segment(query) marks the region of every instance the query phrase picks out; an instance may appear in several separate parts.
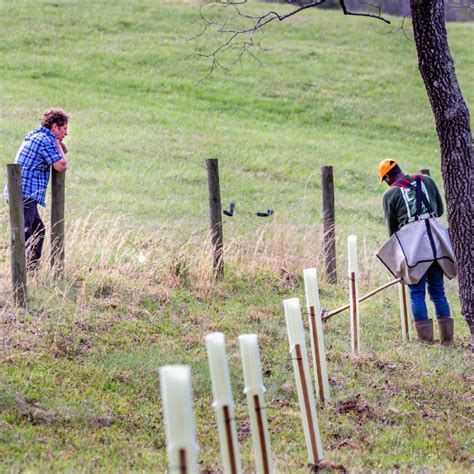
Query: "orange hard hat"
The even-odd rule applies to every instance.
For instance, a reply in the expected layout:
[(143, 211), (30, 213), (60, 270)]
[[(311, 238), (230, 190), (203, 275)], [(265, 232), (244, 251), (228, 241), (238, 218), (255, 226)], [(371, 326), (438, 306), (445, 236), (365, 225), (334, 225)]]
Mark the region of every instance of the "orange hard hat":
[(379, 163), (378, 168), (378, 174), (380, 178), (380, 182), (382, 182), (385, 175), (398, 164), (395, 160), (388, 159), (384, 159)]

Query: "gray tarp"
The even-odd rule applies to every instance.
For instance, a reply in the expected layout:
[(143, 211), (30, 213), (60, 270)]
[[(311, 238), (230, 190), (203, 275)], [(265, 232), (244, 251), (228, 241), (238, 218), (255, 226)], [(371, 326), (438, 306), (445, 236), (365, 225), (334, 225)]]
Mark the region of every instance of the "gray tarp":
[(445, 275), (450, 279), (457, 277), (457, 266), (449, 237), (448, 230), (442, 226), (437, 218), (431, 218), (420, 220), (406, 225), (400, 230), (394, 233), (390, 238), (380, 249), (377, 256), (395, 277), (402, 278), (404, 284), (416, 284), (423, 276), (434, 261), (438, 262)]

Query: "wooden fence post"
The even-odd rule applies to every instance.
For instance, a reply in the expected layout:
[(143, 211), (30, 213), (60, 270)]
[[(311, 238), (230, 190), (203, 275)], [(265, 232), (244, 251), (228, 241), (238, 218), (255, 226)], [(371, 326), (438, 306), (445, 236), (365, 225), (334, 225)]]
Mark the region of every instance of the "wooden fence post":
[(52, 168), (52, 196), (51, 219), (51, 249), (50, 264), (55, 277), (64, 277), (65, 243), (65, 227), (64, 223), (65, 207), (65, 173), (62, 173)]
[(216, 275), (221, 278), (224, 274), (223, 243), (222, 212), (219, 180), (218, 163), (218, 159), (208, 159), (206, 161), (208, 176), (209, 202), (210, 208), (210, 220), (211, 236), (213, 248), (213, 268)]
[(11, 268), (13, 288), (13, 295), (15, 304), (26, 308), (27, 296), (27, 280), (26, 267), (25, 244), (24, 210), (22, 189), (21, 170), (21, 166), (17, 164), (7, 164), (8, 188), (8, 195), (10, 219), (11, 259)]
[(421, 169), (420, 172), (422, 174), (430, 176), (430, 170), (428, 169)]
[(321, 166), (322, 188), (323, 214), (324, 250), (325, 266), (325, 272), (326, 278), (329, 283), (337, 283), (336, 254), (335, 216), (334, 197), (333, 166)]

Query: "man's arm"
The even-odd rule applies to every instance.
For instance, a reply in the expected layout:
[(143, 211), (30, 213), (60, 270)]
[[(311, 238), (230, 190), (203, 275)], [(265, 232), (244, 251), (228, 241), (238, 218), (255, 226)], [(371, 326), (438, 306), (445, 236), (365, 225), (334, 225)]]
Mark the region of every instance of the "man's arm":
[(58, 161), (55, 161), (52, 165), (55, 170), (59, 172), (64, 172), (68, 169), (68, 164), (66, 159), (65, 154), (68, 151), (66, 146), (62, 141), (57, 138), (55, 141), (58, 148), (58, 150), (62, 158)]
[(398, 230), (398, 220), (394, 211), (393, 204), (394, 195), (391, 196), (389, 192), (386, 192), (383, 197), (383, 207), (385, 219), (387, 225), (389, 237)]
[(67, 161), (64, 159), (61, 160), (56, 162), (52, 165), (55, 170), (59, 172), (63, 172), (67, 171), (68, 167)]
[(42, 145), (39, 151), (41, 156), (45, 161), (48, 165), (52, 165), (57, 171), (62, 172), (66, 172), (68, 165), (59, 139), (54, 140), (44, 140)]

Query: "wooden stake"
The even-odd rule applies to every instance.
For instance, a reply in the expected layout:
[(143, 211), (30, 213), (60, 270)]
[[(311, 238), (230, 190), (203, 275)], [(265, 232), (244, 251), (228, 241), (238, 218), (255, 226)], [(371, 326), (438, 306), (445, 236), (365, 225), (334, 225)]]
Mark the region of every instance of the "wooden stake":
[[(306, 339), (301, 312), (300, 302), (298, 298), (291, 298), (283, 301), (287, 326), (290, 351), (296, 384), (296, 389), (301, 412), (306, 445), (308, 456), (308, 462), (312, 464), (316, 463), (322, 459), (324, 455), (320, 435), (317, 415), (316, 410), (316, 402), (310, 381), (311, 378), (306, 347)], [(312, 285), (307, 285), (307, 290)]]
[(302, 388), (305, 408), (305, 413), (307, 420), (309, 430), (310, 434), (310, 439), (313, 455), (315, 462), (319, 461), (320, 459), (317, 447), (317, 443), (315, 429), (313, 422), (313, 419), (311, 415), (311, 408), (309, 399), (308, 384), (306, 379), (305, 374), (301, 349), (300, 345), (296, 343), (295, 349), (298, 366)]
[(357, 355), (359, 351), (358, 322), (358, 304), (356, 288), (356, 277), (355, 272), (351, 272), (350, 283), (351, 290), (352, 308), (352, 313), (353, 335), (352, 333), (353, 341), (353, 353)]
[[(311, 344), (315, 385), (318, 398), (325, 403), (330, 402), (330, 390), (328, 376), (328, 372), (326, 355), (322, 322), (320, 318), (320, 305), (318, 280), (316, 268), (308, 268), (304, 270), (305, 295), (309, 319)], [(294, 341), (295, 344), (301, 341)]]
[(212, 385), (213, 405), (216, 414), (222, 462), (222, 469), (224, 474), (240, 474), (241, 470), (239, 450), (235, 420), (233, 399), (225, 345), (225, 338), (223, 333), (215, 332), (209, 334), (205, 337)]
[(223, 410), (225, 426), (226, 436), (231, 468), (231, 474), (237, 474), (238, 470), (237, 467), (236, 458), (234, 450), (234, 446), (232, 434), (232, 428), (229, 407), (227, 406), (223, 406)]
[(194, 474), (199, 473), (198, 460), (198, 446), (196, 437), (192, 398), (191, 375), (190, 367), (185, 365), (169, 365), (160, 367), (159, 371), (160, 377), (160, 388), (163, 410), (169, 468), (170, 471), (177, 471), (181, 473)]
[[(399, 279), (394, 280), (379, 287), (358, 299), (359, 303), (367, 299), (385, 289), (398, 283), (402, 281), (402, 278), (397, 278)], [(327, 312), (323, 312), (321, 316), (324, 321), (329, 319), (334, 316), (350, 308), (350, 303), (340, 307), (334, 310)]]
[(265, 474), (273, 471), (273, 467), (270, 438), (268, 427), (268, 423), (264, 404), (265, 396), (265, 388), (263, 384), (261, 363), (258, 345), (258, 338), (256, 334), (245, 334), (239, 336), (239, 340), (244, 378), (244, 392), (246, 396), (251, 430), (253, 452), (256, 465), (256, 472), (259, 474)]
[(402, 284), (399, 285), (400, 309), (401, 318), (402, 336), (404, 339), (409, 340), (410, 338), (410, 326), (409, 321), (408, 310), (406, 290), (406, 286)]
[(310, 314), (311, 334), (313, 337), (313, 343), (315, 351), (316, 365), (316, 369), (319, 392), (319, 397), (322, 402), (325, 402), (325, 393), (323, 381), (320, 353), (319, 342), (315, 318), (316, 318), (314, 306), (310, 306)]
[(258, 428), (259, 439), (262, 452), (263, 466), (263, 474), (270, 474), (267, 450), (266, 445), (265, 433), (261, 411), (263, 408), (260, 406), (259, 397), (256, 393), (253, 397), (254, 403), (254, 407), (257, 420)]
[(180, 470), (180, 474), (187, 474), (186, 454), (186, 453), (185, 449), (180, 449), (179, 452)]

